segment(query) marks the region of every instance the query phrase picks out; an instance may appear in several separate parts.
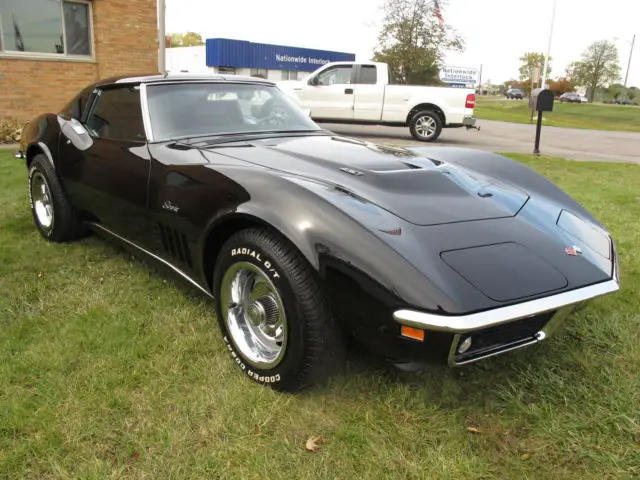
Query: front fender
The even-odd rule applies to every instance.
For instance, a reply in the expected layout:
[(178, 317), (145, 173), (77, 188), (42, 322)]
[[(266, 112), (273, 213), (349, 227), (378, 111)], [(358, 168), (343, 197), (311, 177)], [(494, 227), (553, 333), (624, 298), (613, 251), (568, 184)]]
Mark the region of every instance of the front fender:
[(25, 155), (27, 166), (36, 154), (42, 153), (48, 158), (55, 170), (58, 150), (58, 144), (60, 129), (57, 119), (57, 115), (49, 113), (40, 115), (27, 124), (22, 133), (20, 142), (21, 150)]
[(233, 167), (216, 169), (242, 186), (248, 194), (247, 200), (218, 214), (209, 224), (205, 236), (228, 216), (244, 216), (257, 219), (277, 230), (297, 247), (325, 283), (331, 283), (337, 271), (369, 292), (376, 291), (378, 296), (384, 296), (386, 306), (418, 305), (428, 310), (454, 310), (455, 304), (400, 253), (407, 242), (411, 241), (408, 226), (400, 219), (363, 199), (356, 198), (337, 187), (307, 178), (261, 170)]

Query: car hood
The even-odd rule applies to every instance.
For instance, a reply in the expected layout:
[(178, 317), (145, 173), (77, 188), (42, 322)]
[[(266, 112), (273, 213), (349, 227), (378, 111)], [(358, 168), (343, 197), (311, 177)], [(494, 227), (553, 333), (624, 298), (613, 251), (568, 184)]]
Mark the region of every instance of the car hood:
[(231, 144), (208, 152), (209, 161), (216, 162), (216, 155), (220, 154), (288, 174), (302, 176), (326, 183), (349, 194), (375, 204), (410, 223), (423, 226), (508, 217), (516, 215), (529, 199), (528, 193), (517, 186), (510, 185), (455, 165), (431, 159), (405, 149), (368, 143), (349, 138), (319, 135), (315, 136), (276, 138), (254, 141), (242, 148)]

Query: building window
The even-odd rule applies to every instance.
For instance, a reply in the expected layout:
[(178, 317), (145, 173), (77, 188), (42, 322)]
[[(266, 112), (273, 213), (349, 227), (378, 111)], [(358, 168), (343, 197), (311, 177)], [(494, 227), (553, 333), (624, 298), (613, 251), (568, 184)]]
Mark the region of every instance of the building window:
[(250, 69), (250, 76), (255, 77), (266, 79), (268, 75), (268, 70), (264, 69)]
[(234, 75), (237, 73), (236, 72), (235, 68), (231, 67), (218, 67), (218, 73), (221, 74)]
[(297, 76), (298, 72), (296, 71), (288, 71), (284, 70), (280, 73), (282, 73), (281, 79), (284, 80), (298, 80)]
[(59, 0), (1, 0), (0, 5), (0, 51), (11, 53), (52, 54), (72, 56), (92, 56), (91, 8), (90, 3), (81, 0), (77, 1)]

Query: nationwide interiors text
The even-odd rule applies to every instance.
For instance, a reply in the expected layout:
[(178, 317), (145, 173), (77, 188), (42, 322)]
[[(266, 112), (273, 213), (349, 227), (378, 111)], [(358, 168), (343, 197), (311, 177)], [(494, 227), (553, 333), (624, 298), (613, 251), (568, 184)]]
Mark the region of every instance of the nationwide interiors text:
[(275, 57), (278, 62), (297, 63), (305, 63), (317, 65), (323, 65), (330, 62), (328, 61), (330, 60), (309, 57), (299, 56), (295, 56), (282, 55), (276, 54)]

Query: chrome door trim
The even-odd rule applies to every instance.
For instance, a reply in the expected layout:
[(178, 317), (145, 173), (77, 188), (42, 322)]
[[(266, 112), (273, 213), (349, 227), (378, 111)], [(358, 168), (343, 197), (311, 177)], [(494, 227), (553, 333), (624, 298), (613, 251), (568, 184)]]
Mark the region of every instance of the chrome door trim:
[(150, 252), (144, 248), (112, 231), (100, 224), (93, 222), (87, 222), (89, 226), (95, 227), (115, 238), (135, 248), (153, 259), (158, 261), (171, 269), (201, 291), (211, 298), (213, 298), (213, 294), (203, 287), (196, 281), (182, 270), (160, 257)]

